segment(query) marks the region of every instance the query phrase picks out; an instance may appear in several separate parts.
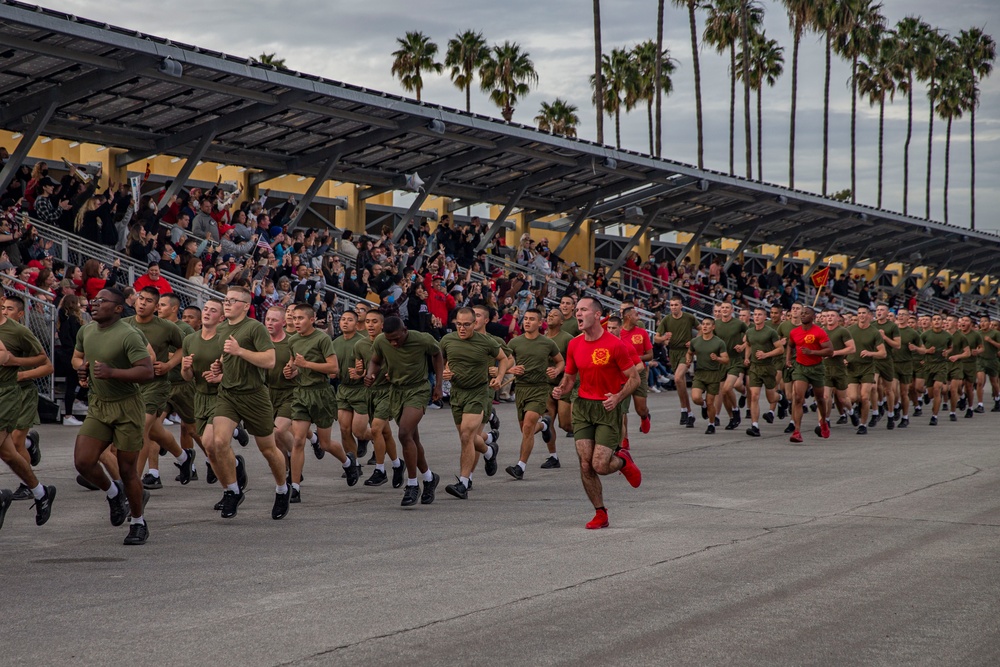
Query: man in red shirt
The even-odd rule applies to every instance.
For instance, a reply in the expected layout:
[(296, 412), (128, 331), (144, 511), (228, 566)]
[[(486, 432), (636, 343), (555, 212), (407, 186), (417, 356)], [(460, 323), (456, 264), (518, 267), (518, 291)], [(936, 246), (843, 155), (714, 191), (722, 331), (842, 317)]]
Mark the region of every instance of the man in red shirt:
[(578, 398), (572, 404), (574, 435), (581, 466), (581, 476), (584, 488), (595, 509), (595, 517), (585, 526), (591, 530), (609, 526), (607, 510), (604, 506), (602, 486), (599, 476), (621, 471), (630, 485), (637, 488), (641, 483), (641, 473), (627, 450), (621, 448), (622, 401), (635, 390), (639, 380), (638, 371), (627, 346), (601, 327), (601, 306), (593, 297), (584, 297), (577, 303), (576, 318), (582, 335), (575, 338), (568, 344), (565, 374), (562, 381), (551, 393), (557, 399), (569, 394), (579, 374), (580, 380)]
[(160, 267), (158, 263), (153, 262), (148, 265), (147, 273), (137, 278), (133, 286), (137, 293), (150, 286), (156, 288), (160, 295), (173, 293), (172, 287), (166, 278), (161, 275)]
[(443, 327), (449, 320), (449, 313), (455, 309), (456, 303), (454, 297), (443, 292), (443, 283), (442, 278), (436, 276), (432, 278), (428, 273), (429, 281), (425, 280), (425, 284), (428, 294), (426, 301), (427, 308), (432, 318), (433, 326), (437, 328)]
[[(829, 337), (823, 329), (813, 324), (815, 311), (807, 307), (801, 311), (801, 325), (792, 329), (788, 335), (792, 345), (786, 348), (786, 368), (791, 369), (793, 394), (792, 413), (794, 429), (789, 441), (801, 444), (802, 438), (800, 430), (803, 413), (803, 406), (807, 386), (812, 385), (815, 397), (819, 407), (819, 425), (816, 430), (817, 434), (824, 439), (831, 435), (827, 419), (828, 406), (825, 400), (825, 375), (822, 364), (822, 358), (832, 356), (833, 350)], [(795, 362), (793, 367), (791, 349), (795, 349)]]
[[(621, 308), (622, 327), (619, 336), (622, 341), (631, 346), (638, 357), (641, 365), (639, 370), (640, 380), (637, 388), (630, 398), (634, 403), (636, 412), (640, 417), (640, 431), (644, 434), (649, 433), (651, 426), (650, 414), (647, 406), (648, 384), (648, 371), (646, 366), (653, 356), (652, 342), (646, 329), (641, 325), (638, 312), (633, 301), (622, 301)], [(627, 440), (627, 413), (624, 417), (624, 434)], [(628, 399), (626, 399), (626, 414), (628, 406)]]
[(645, 366), (634, 346), (627, 338), (627, 334), (624, 334), (622, 318), (613, 315), (601, 324), (608, 332), (622, 340), (628, 350), (630, 358), (640, 376), (639, 386), (632, 395), (626, 397), (622, 406), (622, 440), (621, 447), (626, 450), (630, 449), (627, 427), (627, 415), (631, 405), (632, 397), (638, 398), (639, 388), (643, 387)]

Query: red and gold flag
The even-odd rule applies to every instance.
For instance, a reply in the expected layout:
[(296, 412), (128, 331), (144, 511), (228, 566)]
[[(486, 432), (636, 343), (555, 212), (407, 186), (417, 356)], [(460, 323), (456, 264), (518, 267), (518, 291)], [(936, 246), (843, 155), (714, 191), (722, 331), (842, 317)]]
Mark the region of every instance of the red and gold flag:
[(811, 277), (813, 285), (818, 288), (825, 286), (827, 284), (829, 277), (830, 267), (827, 266), (813, 273)]

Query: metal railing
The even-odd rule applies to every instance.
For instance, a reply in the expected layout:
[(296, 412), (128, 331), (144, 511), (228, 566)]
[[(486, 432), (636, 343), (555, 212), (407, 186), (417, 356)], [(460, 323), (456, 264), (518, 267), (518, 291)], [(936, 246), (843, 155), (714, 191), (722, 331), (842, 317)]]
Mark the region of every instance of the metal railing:
[[(58, 313), (52, 300), (55, 295), (45, 290), (40, 289), (13, 277), (3, 276), (0, 280), (4, 293), (18, 296), (25, 300), (25, 320), (21, 323), (30, 330), (39, 341), (50, 361), (55, 365), (55, 355), (58, 339), (56, 328)], [(55, 372), (47, 376), (34, 381), (39, 395), (51, 401), (55, 401)]]

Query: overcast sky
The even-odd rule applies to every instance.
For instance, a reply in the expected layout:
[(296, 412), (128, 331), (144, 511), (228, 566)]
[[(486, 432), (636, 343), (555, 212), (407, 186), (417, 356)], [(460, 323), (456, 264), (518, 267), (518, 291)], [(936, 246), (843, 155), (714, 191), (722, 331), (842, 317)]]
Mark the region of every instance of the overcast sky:
[[(243, 0), (239, 3), (173, 0), (167, 10), (150, 12), (147, 3), (130, 0), (49, 0), (48, 7), (241, 56), (275, 51), (293, 69), (395, 93), (404, 93), (389, 72), (396, 38), (408, 30), (422, 30), (439, 44), (442, 58), (448, 38), (467, 29), (481, 30), (491, 43), (513, 40), (529, 53), (540, 76), (537, 88), (518, 105), (513, 120), (531, 125), (541, 102), (561, 97), (579, 106), (579, 137), (595, 139), (596, 128), (588, 81), (593, 65), (593, 24), (590, 0), (509, 0), (505, 2), (424, 0), (377, 0), (368, 3), (343, 0)], [(687, 13), (667, 2), (664, 42), (680, 65), (673, 79), (675, 92), (664, 101), (664, 157), (691, 164), (696, 162), (695, 113), (691, 51)], [(818, 35), (805, 36), (800, 53), (796, 187), (819, 193), (821, 182), (824, 47)], [(764, 95), (764, 176), (767, 181), (786, 186), (790, 95), (791, 41), (786, 15), (778, 1), (764, 0), (766, 33), (786, 47), (786, 75)], [(981, 105), (977, 115), (977, 228), (1000, 231), (1000, 95), (1000, 72), (983, 83)], [(1000, 39), (1000, 2), (993, 0), (882, 0), (889, 25), (913, 14), (950, 34), (976, 25)], [(705, 167), (728, 171), (728, 125), (729, 103), (728, 59), (703, 46), (700, 51), (705, 121)], [(850, 186), (850, 66), (835, 57), (831, 80), (830, 193)], [(602, 27), (604, 51), (654, 38), (657, 0), (603, 0)], [(906, 126), (906, 99), (901, 96), (886, 110), (884, 208), (902, 211), (902, 155)], [(876, 205), (878, 109), (858, 100), (858, 203)], [(953, 123), (949, 223), (969, 226), (969, 122), (965, 119)], [(926, 171), (928, 104), (924, 89), (918, 87), (914, 101), (914, 128), (910, 168), (910, 214), (923, 215)], [(943, 220), (945, 122), (935, 119), (931, 218)], [(426, 75), (423, 100), (464, 109), (464, 95), (446, 76)], [(622, 147), (648, 151), (646, 112), (641, 108), (622, 118)], [(736, 169), (743, 172), (742, 93), (738, 91)], [(484, 94), (473, 91), (472, 111), (499, 117), (499, 111)], [(605, 120), (605, 141), (614, 144), (613, 119)], [(699, 13), (699, 43), (705, 14)]]

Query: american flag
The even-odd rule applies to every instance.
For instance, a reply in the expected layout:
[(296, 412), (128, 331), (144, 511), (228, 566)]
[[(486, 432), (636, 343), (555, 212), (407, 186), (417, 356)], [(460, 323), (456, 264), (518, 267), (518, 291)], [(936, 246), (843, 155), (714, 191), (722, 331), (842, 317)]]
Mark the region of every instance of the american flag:
[(258, 237), (256, 246), (257, 248), (270, 251), (271, 247), (267, 240), (262, 237)]

